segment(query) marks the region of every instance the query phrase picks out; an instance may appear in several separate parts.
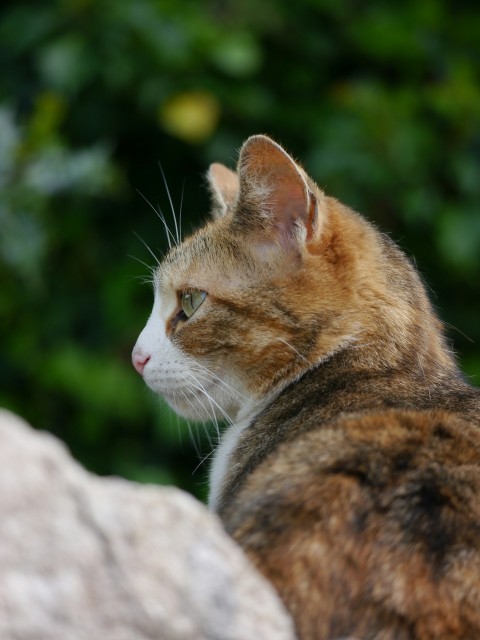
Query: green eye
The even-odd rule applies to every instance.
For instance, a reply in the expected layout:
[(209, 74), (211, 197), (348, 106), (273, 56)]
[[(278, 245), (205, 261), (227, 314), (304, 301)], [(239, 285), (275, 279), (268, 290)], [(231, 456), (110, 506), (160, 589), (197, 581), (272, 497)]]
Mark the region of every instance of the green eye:
[(181, 303), (182, 309), (186, 317), (190, 318), (200, 306), (206, 297), (207, 293), (203, 291), (195, 290), (188, 291), (183, 291), (181, 294)]

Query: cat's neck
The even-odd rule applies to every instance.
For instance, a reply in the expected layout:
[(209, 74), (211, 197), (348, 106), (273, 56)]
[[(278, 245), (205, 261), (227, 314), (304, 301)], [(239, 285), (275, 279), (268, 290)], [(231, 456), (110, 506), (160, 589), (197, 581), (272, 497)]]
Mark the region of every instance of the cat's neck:
[(400, 408), (426, 410), (437, 407), (457, 413), (468, 418), (480, 411), (480, 393), (462, 380), (458, 370), (445, 369), (427, 373), (420, 363), (416, 371), (408, 371), (404, 368), (369, 370), (352, 366), (353, 346), (306, 372), (302, 377), (279, 392), (260, 402), (250, 404), (240, 411), (236, 422), (226, 430), (215, 454), (210, 477), (210, 507), (220, 513), (246, 477), (267, 455), (283, 442), (290, 440), (301, 432), (317, 428), (341, 415), (391, 408)]
[(233, 423), (229, 425), (223, 433), (219, 444), (214, 454), (209, 474), (209, 497), (208, 502), (211, 509), (215, 511), (218, 509), (221, 494), (226, 477), (234, 470), (231, 466), (232, 457), (245, 431), (250, 425), (273, 401), (278, 393), (264, 398), (260, 400), (248, 400), (239, 410)]

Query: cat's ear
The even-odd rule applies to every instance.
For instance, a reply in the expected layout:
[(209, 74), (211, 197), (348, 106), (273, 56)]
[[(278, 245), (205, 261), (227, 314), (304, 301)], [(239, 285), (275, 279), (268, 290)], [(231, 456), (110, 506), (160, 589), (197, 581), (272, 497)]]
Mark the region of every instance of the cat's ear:
[(207, 174), (207, 179), (209, 184), (212, 200), (212, 216), (216, 219), (222, 217), (225, 213), (230, 205), (236, 200), (239, 189), (239, 180), (237, 174), (220, 163), (213, 163), (210, 167)]
[(237, 215), (242, 226), (256, 232), (262, 242), (272, 243), (286, 250), (299, 249), (300, 244), (309, 244), (319, 232), (319, 204), (304, 172), (287, 153), (283, 148), (265, 135), (257, 135), (249, 138), (242, 147), (238, 165), (240, 188), (237, 210)]

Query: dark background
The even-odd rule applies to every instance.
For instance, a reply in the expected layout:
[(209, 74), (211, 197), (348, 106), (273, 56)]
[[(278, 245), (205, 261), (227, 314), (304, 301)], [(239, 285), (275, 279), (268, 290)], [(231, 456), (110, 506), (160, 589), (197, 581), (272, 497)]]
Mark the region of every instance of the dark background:
[[(136, 233), (158, 254), (167, 246), (162, 224), (139, 193), (170, 216), (168, 198), (159, 167), (163, 167), (177, 212), (183, 197), (182, 214), (184, 233), (202, 222), (209, 208), (203, 173), (214, 159), (233, 166), (241, 143), (249, 134), (268, 133), (281, 142), (325, 189), (374, 221), (413, 256), (432, 291), (432, 301), (448, 324), (448, 335), (466, 373), (478, 384), (480, 368), (480, 13), (474, 2), (419, 0), (362, 2), (353, 0), (236, 0), (212, 2), (168, 0), (17, 0), (3, 3), (0, 18), (0, 404), (18, 412), (38, 427), (58, 434), (82, 463), (99, 474), (118, 474), (141, 481), (172, 482), (203, 496), (205, 485), (205, 465), (192, 474), (199, 461), (186, 427), (148, 391), (130, 365), (130, 351), (150, 311), (152, 292), (142, 281), (154, 261)], [(201, 450), (208, 454), (208, 444), (200, 429), (198, 439)]]

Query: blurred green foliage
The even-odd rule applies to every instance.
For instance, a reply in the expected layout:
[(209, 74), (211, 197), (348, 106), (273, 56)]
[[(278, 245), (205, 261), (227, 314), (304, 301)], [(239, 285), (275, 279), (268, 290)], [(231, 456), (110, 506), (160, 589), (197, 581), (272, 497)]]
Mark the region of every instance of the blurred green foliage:
[[(65, 440), (77, 458), (96, 472), (121, 474), (138, 480), (173, 482), (202, 495), (206, 484), (202, 469), (191, 475), (198, 461), (186, 427), (150, 394), (130, 365), (130, 351), (148, 315), (152, 298), (150, 289), (140, 283), (153, 259), (136, 234), (160, 253), (167, 243), (160, 221), (137, 192), (168, 213), (168, 199), (157, 163), (163, 166), (177, 209), (183, 200), (184, 232), (200, 223), (209, 209), (201, 174), (214, 159), (232, 165), (244, 137), (261, 131), (273, 135), (298, 157), (320, 185), (379, 224), (412, 255), (433, 291), (433, 301), (451, 328), (450, 339), (475, 383), (480, 375), (480, 11), (467, 0), (407, 0), (403, 2), (342, 0), (299, 0), (290, 3), (250, 0), (43, 0), (11, 0), (2, 4), (0, 26), (2, 73), (0, 77), (0, 403), (17, 411), (38, 427), (51, 430)], [(205, 453), (209, 447), (200, 430), (198, 438)]]

